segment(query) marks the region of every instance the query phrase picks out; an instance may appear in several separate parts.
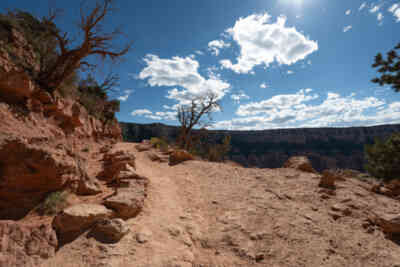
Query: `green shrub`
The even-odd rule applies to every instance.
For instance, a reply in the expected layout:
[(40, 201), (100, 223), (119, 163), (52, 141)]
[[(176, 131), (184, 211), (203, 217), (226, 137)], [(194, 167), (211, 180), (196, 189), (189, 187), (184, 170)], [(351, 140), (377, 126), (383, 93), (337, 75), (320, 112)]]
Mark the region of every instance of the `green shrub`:
[(67, 192), (57, 191), (49, 194), (44, 201), (39, 207), (38, 210), (40, 214), (45, 215), (53, 215), (57, 213), (66, 207), (66, 201), (68, 194)]
[(153, 137), (150, 139), (150, 143), (156, 148), (159, 149), (164, 152), (168, 151), (168, 147), (169, 147), (168, 143), (162, 138)]
[(367, 163), (365, 166), (367, 172), (375, 177), (380, 178), (385, 180), (400, 179), (400, 133), (396, 133), (391, 136), (385, 140), (375, 140), (374, 144), (365, 146), (365, 156)]

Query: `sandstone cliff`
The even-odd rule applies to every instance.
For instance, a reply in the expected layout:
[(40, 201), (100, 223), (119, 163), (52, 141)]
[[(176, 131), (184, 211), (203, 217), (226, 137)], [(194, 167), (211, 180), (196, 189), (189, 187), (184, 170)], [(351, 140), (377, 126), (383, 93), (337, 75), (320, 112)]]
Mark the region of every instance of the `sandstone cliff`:
[[(279, 168), (290, 156), (305, 155), (310, 159), (315, 169), (319, 171), (326, 169), (334, 168), (353, 169), (362, 171), (364, 164), (364, 145), (373, 143), (374, 138), (385, 138), (395, 132), (400, 132), (400, 125), (381, 125), (383, 126), (340, 128), (319, 128), (297, 129), (264, 130), (260, 131), (208, 131), (209, 135), (211, 139), (221, 140), (224, 135), (231, 135), (231, 139), (232, 149), (229, 155), (230, 159), (248, 167), (273, 168)], [(153, 137), (165, 137), (171, 140), (175, 140), (179, 133), (179, 128), (160, 124), (150, 124), (120, 123), (123, 135), (125, 141), (132, 142), (136, 142)]]

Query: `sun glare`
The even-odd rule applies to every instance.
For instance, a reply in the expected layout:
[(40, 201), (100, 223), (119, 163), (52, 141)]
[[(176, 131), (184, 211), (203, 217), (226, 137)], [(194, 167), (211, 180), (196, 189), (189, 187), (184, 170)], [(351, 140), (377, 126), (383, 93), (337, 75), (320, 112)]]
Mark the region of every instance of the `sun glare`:
[(302, 6), (305, 0), (281, 0), (281, 2), (287, 5), (289, 5)]

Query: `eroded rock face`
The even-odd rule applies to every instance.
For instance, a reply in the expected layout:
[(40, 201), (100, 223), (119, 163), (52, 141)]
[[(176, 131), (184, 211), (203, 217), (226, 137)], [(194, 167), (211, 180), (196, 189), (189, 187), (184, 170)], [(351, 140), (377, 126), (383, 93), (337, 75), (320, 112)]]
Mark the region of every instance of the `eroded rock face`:
[(22, 217), (44, 199), (47, 193), (60, 190), (77, 177), (78, 169), (75, 160), (63, 150), (54, 151), (41, 147), (29, 144), (25, 141), (20, 139), (4, 139), (0, 141), (0, 219), (18, 219)]
[(0, 266), (18, 266), (35, 267), (39, 265), (41, 261), (53, 257), (55, 253), (58, 244), (56, 235), (51, 225), (31, 226), (31, 227), (22, 225), (12, 221), (0, 221)]
[(306, 172), (316, 173), (311, 164), (311, 163), (308, 158), (301, 156), (297, 157), (293, 157), (289, 158), (287, 162), (282, 166), (285, 168), (291, 168), (300, 170)]

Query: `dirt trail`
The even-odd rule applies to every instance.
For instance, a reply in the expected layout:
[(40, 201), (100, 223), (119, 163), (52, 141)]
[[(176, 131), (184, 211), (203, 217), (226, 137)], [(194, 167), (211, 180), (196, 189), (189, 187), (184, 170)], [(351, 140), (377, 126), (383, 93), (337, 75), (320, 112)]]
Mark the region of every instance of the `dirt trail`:
[[(151, 161), (148, 156), (149, 151), (137, 152), (137, 172), (150, 179), (149, 191), (143, 212), (139, 216), (128, 221), (132, 232), (116, 244), (101, 244), (84, 236), (62, 248), (54, 260), (48, 262), (46, 266), (203, 266), (364, 266), (400, 267), (400, 246), (392, 241), (385, 238), (381, 231), (372, 227), (367, 229), (363, 225), (371, 212), (378, 211), (393, 214), (400, 214), (400, 205), (398, 201), (366, 191), (368, 185), (353, 178), (339, 184), (336, 195), (332, 197), (318, 191), (318, 175), (290, 169), (247, 169), (226, 164), (197, 161), (190, 161), (175, 166)], [(136, 144), (120, 143), (116, 148), (132, 150)]]

